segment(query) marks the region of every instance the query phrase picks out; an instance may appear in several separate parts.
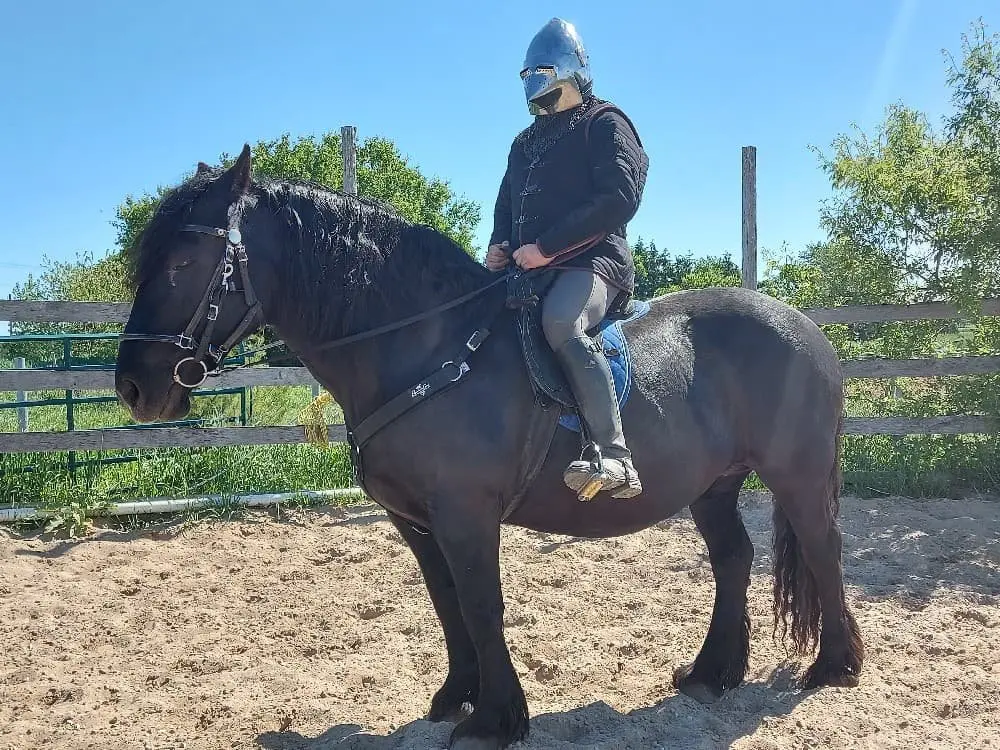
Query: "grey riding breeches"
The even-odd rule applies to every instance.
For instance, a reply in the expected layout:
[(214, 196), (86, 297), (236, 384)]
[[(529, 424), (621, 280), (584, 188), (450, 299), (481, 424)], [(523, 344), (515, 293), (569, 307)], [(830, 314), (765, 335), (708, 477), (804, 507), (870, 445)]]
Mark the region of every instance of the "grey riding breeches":
[(586, 331), (598, 325), (606, 315), (616, 292), (599, 276), (589, 271), (566, 270), (558, 273), (555, 280), (543, 299), (542, 325), (545, 336), (552, 349), (557, 351), (572, 338), (586, 338)]

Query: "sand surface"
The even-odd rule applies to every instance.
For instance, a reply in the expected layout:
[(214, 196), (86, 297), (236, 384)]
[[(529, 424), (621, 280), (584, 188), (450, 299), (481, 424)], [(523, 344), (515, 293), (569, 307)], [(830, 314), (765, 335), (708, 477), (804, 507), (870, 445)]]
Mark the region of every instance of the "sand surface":
[[(213, 750), (402, 750), (444, 747), (452, 725), (421, 721), (447, 666), (441, 633), (413, 557), (377, 508), (251, 515), (246, 521), (175, 525), (127, 533), (103, 530), (74, 541), (0, 535), (0, 750), (62, 749)], [(507, 637), (533, 714), (531, 739), (516, 747), (561, 750), (647, 748), (1000, 748), (1000, 499), (844, 501), (842, 515), (848, 595), (867, 643), (867, 658), (860, 688), (799, 692), (794, 680), (809, 664), (792, 659), (771, 639), (770, 500), (766, 494), (747, 494), (742, 502), (746, 523), (757, 547), (750, 602), (754, 630), (748, 683), (711, 707), (679, 695), (670, 684), (671, 669), (695, 656), (706, 631), (714, 589), (705, 549), (687, 513), (634, 536), (602, 541), (583, 541), (504, 528), (502, 547)]]

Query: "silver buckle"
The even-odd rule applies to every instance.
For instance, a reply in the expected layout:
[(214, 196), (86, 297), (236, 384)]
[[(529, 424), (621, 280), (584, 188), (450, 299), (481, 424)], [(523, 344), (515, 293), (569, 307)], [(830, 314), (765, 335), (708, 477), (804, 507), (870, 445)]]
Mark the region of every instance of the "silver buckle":
[(181, 348), (190, 350), (195, 348), (195, 345), (193, 337), (182, 333), (178, 337), (177, 345)]
[(219, 306), (213, 303), (209, 305), (209, 310), (207, 315), (208, 321), (213, 321), (217, 320), (219, 313)]
[(477, 331), (466, 341), (466, 347), (471, 351), (476, 351), (481, 344), (483, 337), (481, 331)]

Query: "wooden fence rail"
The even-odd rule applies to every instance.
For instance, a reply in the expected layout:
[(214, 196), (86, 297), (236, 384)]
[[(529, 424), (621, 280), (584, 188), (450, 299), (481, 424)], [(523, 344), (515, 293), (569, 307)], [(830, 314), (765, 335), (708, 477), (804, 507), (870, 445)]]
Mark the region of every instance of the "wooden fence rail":
[[(1000, 356), (976, 356), (972, 357), (931, 357), (902, 360), (862, 359), (842, 361), (844, 375), (849, 378), (880, 379), (903, 377), (931, 377), (986, 374), (1000, 372)], [(64, 370), (0, 369), (0, 392), (19, 391), (25, 392), (59, 390), (94, 391), (114, 391), (114, 372), (106, 369)], [(301, 367), (253, 367), (240, 370), (233, 370), (205, 382), (204, 389), (280, 386), (313, 386), (318, 384), (309, 371)]]
[[(4, 300), (0, 300), (0, 321), (63, 323), (80, 323), (125, 324), (132, 306), (127, 303)], [(904, 322), (922, 320), (952, 320), (961, 318), (961, 314), (953, 304), (941, 302), (929, 302), (904, 305), (890, 304), (848, 305), (829, 308), (803, 308), (802, 312), (819, 324), (852, 323)], [(982, 301), (981, 314), (989, 316), (1000, 316), (1000, 299), (986, 299)]]
[[(114, 371), (106, 369), (83, 369), (71, 370), (39, 369), (33, 370), (16, 369), (12, 370), (0, 370), (0, 392), (11, 391), (75, 390), (82, 391), (114, 391)], [(209, 379), (204, 385), (203, 389), (278, 386), (311, 386), (318, 383), (304, 367), (249, 367), (244, 369), (233, 370)]]
[[(35, 453), (77, 451), (100, 451), (123, 450), (138, 448), (205, 447), (294, 444), (308, 442), (303, 426), (268, 426), (264, 427), (182, 427), (133, 429), (129, 428), (111, 428), (55, 432), (0, 433), (0, 453)], [(341, 424), (328, 425), (328, 434), (330, 442), (346, 442), (346, 427)]]
[(0, 320), (17, 322), (50, 323), (104, 323), (123, 324), (127, 322), (131, 307), (129, 303), (10, 300), (0, 300)]
[[(114, 428), (63, 432), (0, 433), (0, 453), (17, 453), (120, 450), (138, 448), (190, 447), (291, 444), (307, 442), (303, 426), (217, 428), (183, 427)], [(970, 357), (931, 357), (901, 360), (871, 359), (842, 361), (846, 378), (929, 377), (1000, 373), (1000, 356)], [(921, 434), (1000, 434), (1000, 420), (987, 416), (958, 415), (920, 418), (887, 417), (871, 418), (848, 417), (845, 421), (845, 433), (855, 435), (878, 434), (902, 435)], [(129, 303), (97, 303), (0, 300), (0, 319), (21, 322), (123, 324), (129, 316)], [(910, 305), (853, 305), (844, 307), (803, 309), (804, 313), (819, 324), (908, 321), (961, 318), (955, 307), (945, 303), (925, 303)], [(14, 370), (0, 370), (0, 392), (53, 390), (110, 391), (114, 389), (114, 372), (108, 369), (44, 370)], [(205, 387), (317, 386), (315, 379), (304, 367), (260, 367), (231, 371), (207, 383)], [(1000, 299), (989, 299), (982, 302), (982, 315), (1000, 316)], [(347, 438), (344, 425), (327, 425), (331, 442), (342, 442)]]
[[(0, 300), (0, 320), (9, 320), (26, 323), (126, 323), (132, 307), (128, 302), (40, 302), (16, 299), (12, 300)], [(845, 305), (841, 307), (806, 307), (801, 311), (820, 324), (835, 323), (881, 323), (904, 322), (916, 320), (956, 320), (962, 316), (955, 306), (947, 302), (918, 302), (911, 305)], [(993, 316), (1000, 315), (1000, 299), (984, 299), (982, 303), (981, 314)]]

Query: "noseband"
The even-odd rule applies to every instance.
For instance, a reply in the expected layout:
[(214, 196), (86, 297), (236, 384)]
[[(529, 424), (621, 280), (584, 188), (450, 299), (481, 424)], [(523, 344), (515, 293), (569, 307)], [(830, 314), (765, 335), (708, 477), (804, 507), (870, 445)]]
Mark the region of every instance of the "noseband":
[[(229, 229), (193, 224), (183, 225), (179, 231), (200, 233), (225, 239), (225, 251), (191, 320), (181, 334), (159, 334), (127, 333), (120, 336), (120, 341), (137, 341), (171, 343), (182, 349), (193, 353), (177, 362), (173, 372), (173, 381), (184, 388), (194, 389), (202, 385), (210, 375), (219, 374), (222, 363), (231, 348), (247, 334), (261, 315), (261, 305), (253, 289), (248, 272), (248, 259), (239, 228), (239, 218), (234, 204), (228, 211)], [(225, 296), (229, 293), (242, 291), (248, 310), (239, 324), (220, 346), (213, 345), (211, 341)], [(200, 365), (202, 372), (196, 382), (186, 382), (179, 371), (188, 362)], [(242, 285), (241, 289), (231, 280), (238, 262)], [(205, 360), (206, 356), (214, 361), (211, 370)]]

